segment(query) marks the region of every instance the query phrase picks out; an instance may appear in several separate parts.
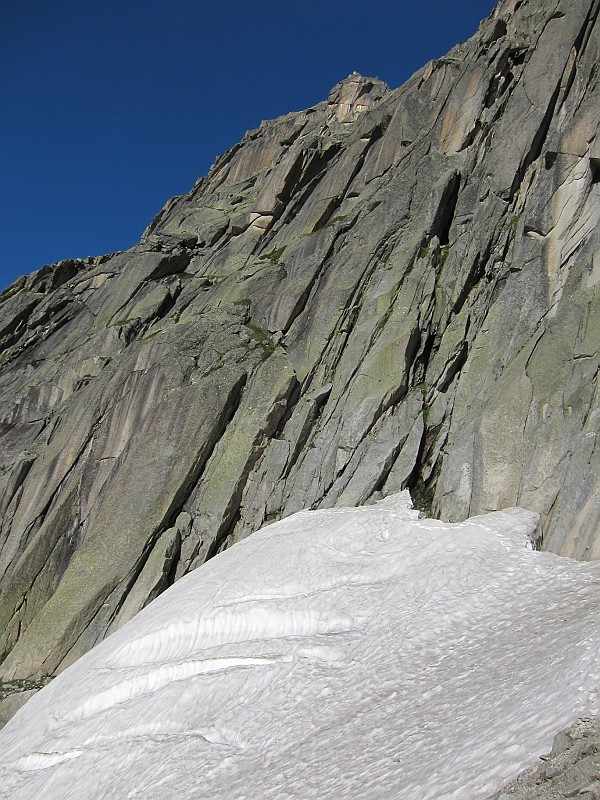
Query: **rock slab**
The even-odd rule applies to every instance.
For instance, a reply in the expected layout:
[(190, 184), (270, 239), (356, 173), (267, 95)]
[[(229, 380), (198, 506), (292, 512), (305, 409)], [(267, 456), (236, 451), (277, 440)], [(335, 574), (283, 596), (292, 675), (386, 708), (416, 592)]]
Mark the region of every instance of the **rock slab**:
[(172, 582), (258, 528), (301, 509), (366, 504), (408, 487), (422, 511), (449, 521), (517, 504), (541, 514), (542, 548), (581, 559), (600, 558), (600, 410), (598, 380), (600, 340), (598, 4), (590, 0), (502, 0), (472, 39), (426, 66), (393, 92), (380, 80), (352, 74), (315, 107), (266, 122), (220, 158), (188, 194), (171, 199), (130, 251), (97, 258), (60, 262), (19, 280), (0, 295), (0, 652), (8, 653), (0, 672), (8, 680), (59, 672), (124, 622)]

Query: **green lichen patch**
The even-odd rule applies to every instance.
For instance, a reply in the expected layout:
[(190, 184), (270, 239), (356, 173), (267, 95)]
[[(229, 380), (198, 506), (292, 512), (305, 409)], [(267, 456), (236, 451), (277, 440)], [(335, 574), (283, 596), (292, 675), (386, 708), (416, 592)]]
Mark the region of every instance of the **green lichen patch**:
[(429, 242), (424, 242), (419, 248), (417, 255), (418, 259), (424, 259), (429, 255), (431, 247)]
[(45, 686), (52, 680), (54, 676), (48, 675), (44, 675), (37, 679), (29, 678), (15, 679), (7, 681), (0, 681), (0, 702), (10, 695), (30, 691), (36, 691), (41, 689)]
[(263, 350), (263, 358), (266, 358), (274, 352), (276, 346), (272, 341), (267, 333), (258, 326), (249, 322), (245, 327), (247, 327), (251, 335), (251, 340)]
[(522, 217), (522, 213), (518, 213), (513, 215), (509, 221), (508, 225), (509, 229), (512, 233), (515, 233)]
[(259, 261), (268, 261), (272, 263), (272, 264), (276, 264), (280, 262), (280, 259), (286, 249), (286, 245), (283, 245), (259, 256)]
[(434, 265), (441, 268), (445, 263), (448, 257), (450, 250), (450, 245), (446, 244), (441, 246), (434, 256)]

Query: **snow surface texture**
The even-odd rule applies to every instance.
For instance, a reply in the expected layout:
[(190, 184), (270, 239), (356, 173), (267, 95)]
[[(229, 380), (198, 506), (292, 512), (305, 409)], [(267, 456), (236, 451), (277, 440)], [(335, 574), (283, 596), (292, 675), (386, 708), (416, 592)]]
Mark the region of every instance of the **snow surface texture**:
[(15, 800), (122, 799), (169, 800), (363, 799), (485, 798), (551, 746), (553, 734), (579, 716), (599, 713), (600, 562), (580, 563), (530, 549), (538, 518), (520, 508), (493, 513), (457, 525), (418, 519), (405, 492), (371, 507), (302, 512), (262, 530), (188, 575), (36, 695), (0, 733), (0, 797)]

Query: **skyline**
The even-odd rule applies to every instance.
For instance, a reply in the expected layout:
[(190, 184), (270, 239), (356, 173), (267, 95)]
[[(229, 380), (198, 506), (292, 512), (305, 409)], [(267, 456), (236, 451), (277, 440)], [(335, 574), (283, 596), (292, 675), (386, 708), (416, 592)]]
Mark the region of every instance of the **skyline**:
[(470, 37), (495, 4), (489, 0), (444, 4), (437, 0), (406, 9), (385, 0), (370, 5), (368, 15), (357, 0), (332, 0), (326, 4), (289, 2), (285, 7), (268, 0), (257, 10), (236, 0), (218, 5), (181, 0), (167, 4), (162, 0), (91, 1), (84, 8), (72, 0), (59, 0), (50, 7), (41, 0), (21, 4), (8, 0), (0, 40), (0, 60), (7, 83), (0, 104), (5, 124), (0, 132), (4, 182), (0, 210), (3, 219), (0, 290), (18, 277), (55, 261), (129, 249), (169, 198), (189, 191), (216, 159), (262, 121), (324, 101), (331, 87), (355, 70), (398, 87), (429, 60), (443, 55), (454, 45)]

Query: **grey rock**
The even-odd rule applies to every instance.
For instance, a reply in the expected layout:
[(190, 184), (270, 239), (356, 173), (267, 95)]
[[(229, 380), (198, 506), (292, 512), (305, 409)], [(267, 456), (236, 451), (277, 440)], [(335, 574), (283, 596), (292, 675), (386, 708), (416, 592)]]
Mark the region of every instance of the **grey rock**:
[(595, 718), (578, 720), (569, 729), (556, 734), (551, 752), (547, 755), (541, 756), (541, 762), (525, 771), (517, 778), (493, 796), (490, 800), (559, 800), (566, 797), (575, 797), (587, 800), (597, 800), (600, 796), (600, 718)]
[(42, 688), (50, 682), (51, 676), (44, 675), (36, 679), (21, 679), (9, 681), (0, 681), (0, 728), (4, 726), (26, 703), (30, 698)]
[(0, 700), (0, 727), (2, 727), (13, 717), (38, 690), (34, 689), (33, 689), (11, 694)]
[(584, 559), (600, 557), (599, 369), (600, 319), (598, 81), (598, 7), (592, 0), (502, 0), (472, 39), (424, 67), (398, 90), (354, 72), (313, 108), (263, 123), (217, 161), (187, 194), (169, 201), (129, 252), (44, 267), (0, 293), (0, 650), (10, 651), (0, 671), (8, 679), (57, 672), (129, 618), (174, 580), (259, 527), (300, 509), (366, 503), (407, 487), (423, 511), (451, 521), (512, 504), (541, 513), (544, 549)]

